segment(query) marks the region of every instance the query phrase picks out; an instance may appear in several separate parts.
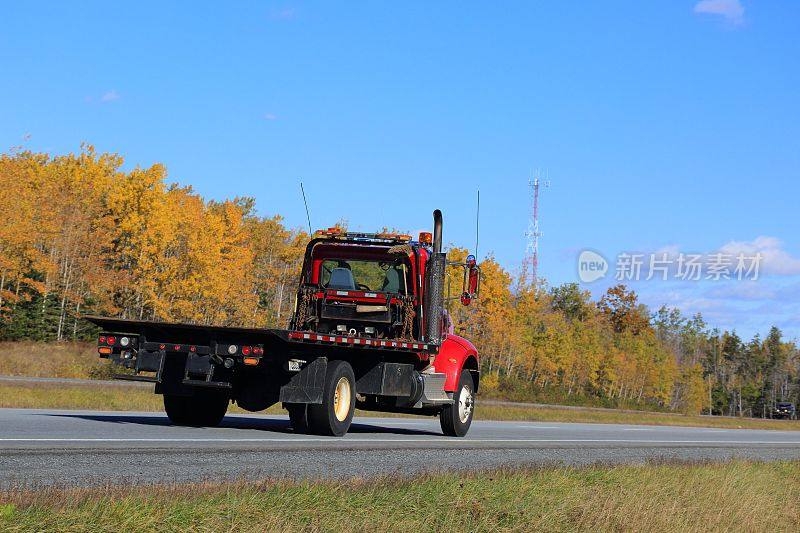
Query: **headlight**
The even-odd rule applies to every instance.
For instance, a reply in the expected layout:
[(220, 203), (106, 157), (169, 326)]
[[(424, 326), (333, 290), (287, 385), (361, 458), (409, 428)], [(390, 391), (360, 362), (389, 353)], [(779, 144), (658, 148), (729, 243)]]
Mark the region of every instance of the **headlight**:
[(127, 347), (130, 343), (130, 339), (127, 337), (121, 337), (120, 340), (120, 345), (124, 347)]

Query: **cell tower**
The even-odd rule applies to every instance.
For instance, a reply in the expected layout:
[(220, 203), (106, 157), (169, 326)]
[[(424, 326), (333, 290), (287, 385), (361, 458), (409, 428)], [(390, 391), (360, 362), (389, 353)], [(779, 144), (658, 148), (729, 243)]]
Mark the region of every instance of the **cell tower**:
[(526, 235), (528, 239), (526, 254), (526, 263), (530, 265), (530, 278), (528, 278), (528, 271), (527, 264), (525, 269), (526, 281), (530, 280), (531, 284), (535, 286), (538, 280), (538, 249), (539, 239), (543, 234), (539, 228), (539, 192), (540, 186), (549, 187), (550, 183), (549, 180), (542, 181), (538, 169), (533, 177), (529, 179), (529, 188), (531, 189), (532, 203), (531, 217)]

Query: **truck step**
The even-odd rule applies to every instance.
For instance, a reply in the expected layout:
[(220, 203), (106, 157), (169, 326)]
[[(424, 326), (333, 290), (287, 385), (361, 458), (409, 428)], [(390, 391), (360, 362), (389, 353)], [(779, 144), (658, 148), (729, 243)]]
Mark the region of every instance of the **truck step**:
[(421, 404), (447, 404), (453, 401), (444, 390), (446, 375), (443, 373), (422, 373), (424, 385), (424, 391), (421, 400)]

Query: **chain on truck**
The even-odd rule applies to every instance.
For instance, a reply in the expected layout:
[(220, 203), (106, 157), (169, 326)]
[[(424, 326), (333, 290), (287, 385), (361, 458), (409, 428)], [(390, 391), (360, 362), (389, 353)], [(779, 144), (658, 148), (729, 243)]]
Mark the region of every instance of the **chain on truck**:
[(462, 304), (469, 306), (479, 293), (480, 271), (474, 256), (469, 255), (464, 263), (449, 262), (442, 250), (442, 214), (435, 210), (433, 233), (422, 232), (416, 241), (409, 235), (348, 233), (335, 228), (316, 232), (306, 247), (294, 309), (288, 329), (239, 328), (129, 320), (103, 317), (85, 317), (102, 329), (98, 339), (98, 354), (130, 370), (114, 378), (155, 383), (155, 393), (163, 395), (165, 411), (173, 425), (216, 426), (221, 422), (231, 402), (250, 412), (262, 411), (279, 402), (288, 410), (292, 428), (299, 433), (341, 436), (348, 431), (355, 409), (439, 416), (444, 434), (464, 437), (472, 421), (480, 376), (477, 349), (467, 340), (454, 334), (445, 306), (445, 280), (447, 268), (463, 268)]

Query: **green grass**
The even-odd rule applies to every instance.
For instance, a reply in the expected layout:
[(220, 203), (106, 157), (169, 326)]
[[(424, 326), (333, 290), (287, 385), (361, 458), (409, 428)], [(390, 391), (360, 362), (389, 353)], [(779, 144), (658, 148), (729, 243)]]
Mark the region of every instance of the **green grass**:
[[(0, 407), (16, 408), (78, 409), (120, 411), (163, 411), (162, 396), (155, 395), (150, 387), (95, 385), (79, 385), (52, 383), (0, 383)], [(654, 425), (673, 425), (703, 427), (792, 430), (800, 430), (800, 421), (747, 419), (622, 411), (601, 411), (578, 409), (562, 409), (555, 407), (526, 407), (495, 405), (481, 405), (479, 398), (475, 418), (488, 420), (603, 423)], [(405, 416), (382, 413), (364, 412), (358, 411), (357, 416)], [(277, 405), (267, 410), (265, 414), (285, 414), (286, 412)], [(228, 412), (235, 413), (248, 413), (234, 405)]]
[(247, 531), (499, 531), (796, 531), (800, 526), (800, 462), (764, 463), (736, 462), (718, 465), (692, 465), (670, 464), (616, 467), (552, 468), (518, 471), (496, 471), (466, 475), (446, 474), (364, 481), (322, 482), (265, 481), (261, 482), (88, 489), (52, 489), (0, 493), (0, 530), (13, 531)]

